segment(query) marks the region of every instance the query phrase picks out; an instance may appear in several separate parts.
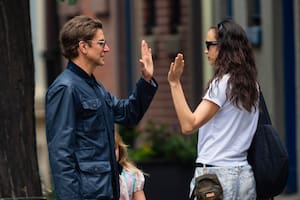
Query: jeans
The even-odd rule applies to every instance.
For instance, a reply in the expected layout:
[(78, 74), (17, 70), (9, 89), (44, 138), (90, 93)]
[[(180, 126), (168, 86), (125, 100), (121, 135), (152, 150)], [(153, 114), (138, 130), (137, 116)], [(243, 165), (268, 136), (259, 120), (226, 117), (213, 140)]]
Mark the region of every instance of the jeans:
[[(244, 165), (246, 166), (224, 167), (206, 167), (207, 173), (215, 173), (218, 177), (223, 189), (224, 200), (256, 200), (256, 189), (255, 181), (252, 169), (250, 165)], [(196, 167), (194, 176), (190, 184), (190, 195), (193, 190), (195, 183), (195, 177), (199, 176), (203, 174), (203, 167)]]

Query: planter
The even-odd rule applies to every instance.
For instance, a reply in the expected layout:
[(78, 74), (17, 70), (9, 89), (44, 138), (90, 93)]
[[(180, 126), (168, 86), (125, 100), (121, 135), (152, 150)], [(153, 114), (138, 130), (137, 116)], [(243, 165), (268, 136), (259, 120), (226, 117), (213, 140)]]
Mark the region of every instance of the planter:
[(194, 165), (185, 165), (173, 162), (138, 162), (137, 165), (144, 172), (149, 175), (145, 175), (145, 185), (144, 189), (147, 200), (170, 200), (168, 199), (177, 200), (184, 200), (188, 199), (190, 181), (193, 176), (194, 170)]

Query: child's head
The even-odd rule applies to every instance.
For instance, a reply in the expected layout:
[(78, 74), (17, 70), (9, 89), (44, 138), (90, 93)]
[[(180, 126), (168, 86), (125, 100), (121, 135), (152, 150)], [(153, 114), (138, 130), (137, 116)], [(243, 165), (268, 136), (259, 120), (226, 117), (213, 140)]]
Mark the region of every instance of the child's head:
[(119, 163), (122, 167), (136, 171), (140, 171), (135, 165), (134, 163), (129, 160), (127, 146), (124, 142), (122, 138), (117, 131), (116, 133), (115, 131), (115, 146), (116, 158)]

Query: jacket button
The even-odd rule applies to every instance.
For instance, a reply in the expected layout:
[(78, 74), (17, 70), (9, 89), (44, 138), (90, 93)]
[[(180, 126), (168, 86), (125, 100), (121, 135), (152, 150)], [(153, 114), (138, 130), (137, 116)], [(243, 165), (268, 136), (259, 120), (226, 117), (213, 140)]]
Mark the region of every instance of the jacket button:
[(100, 168), (96, 167), (94, 168), (95, 172), (98, 172), (100, 170), (98, 169)]

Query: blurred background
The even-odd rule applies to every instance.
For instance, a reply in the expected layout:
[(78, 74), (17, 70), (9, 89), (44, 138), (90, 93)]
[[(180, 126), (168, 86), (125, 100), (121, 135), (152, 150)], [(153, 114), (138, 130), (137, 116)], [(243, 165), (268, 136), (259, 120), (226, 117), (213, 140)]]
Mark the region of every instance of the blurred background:
[(203, 53), (205, 49), (204, 44), (206, 33), (210, 26), (215, 25), (224, 18), (231, 17), (244, 27), (253, 45), (259, 76), (259, 81), (267, 103), (273, 124), (279, 131), (288, 151), (290, 160), (288, 183), (284, 195), (293, 195), (296, 199), (300, 199), (298, 181), (300, 177), (298, 164), (299, 160), (298, 148), (300, 141), (297, 136), (300, 131), (298, 126), (300, 110), (299, 104), (300, 96), (299, 84), (300, 72), (300, 0), (121, 0), (78, 0), (73, 6), (66, 1), (61, 2), (53, 0), (30, 0), (30, 8), (35, 68), (35, 109), (39, 167), (44, 192), (51, 192), (51, 173), (49, 167), (45, 134), (44, 96), (48, 87), (65, 66), (66, 60), (61, 56), (59, 47), (58, 36), (60, 28), (67, 20), (76, 15), (83, 14), (99, 18), (104, 23), (104, 33), (111, 51), (106, 54), (106, 65), (96, 70), (95, 77), (102, 82), (109, 91), (119, 97), (126, 97), (134, 87), (136, 81), (140, 76), (139, 69), (140, 43), (143, 38), (148, 42), (154, 55), (155, 77), (159, 85), (159, 89), (147, 113), (137, 128), (139, 131), (144, 130), (150, 119), (153, 124), (162, 125), (171, 133), (179, 133), (179, 126), (173, 106), (167, 78), (170, 63), (178, 52), (184, 53), (186, 65), (182, 80), (187, 99), (192, 109), (199, 103), (207, 82), (211, 78), (212, 70)]

